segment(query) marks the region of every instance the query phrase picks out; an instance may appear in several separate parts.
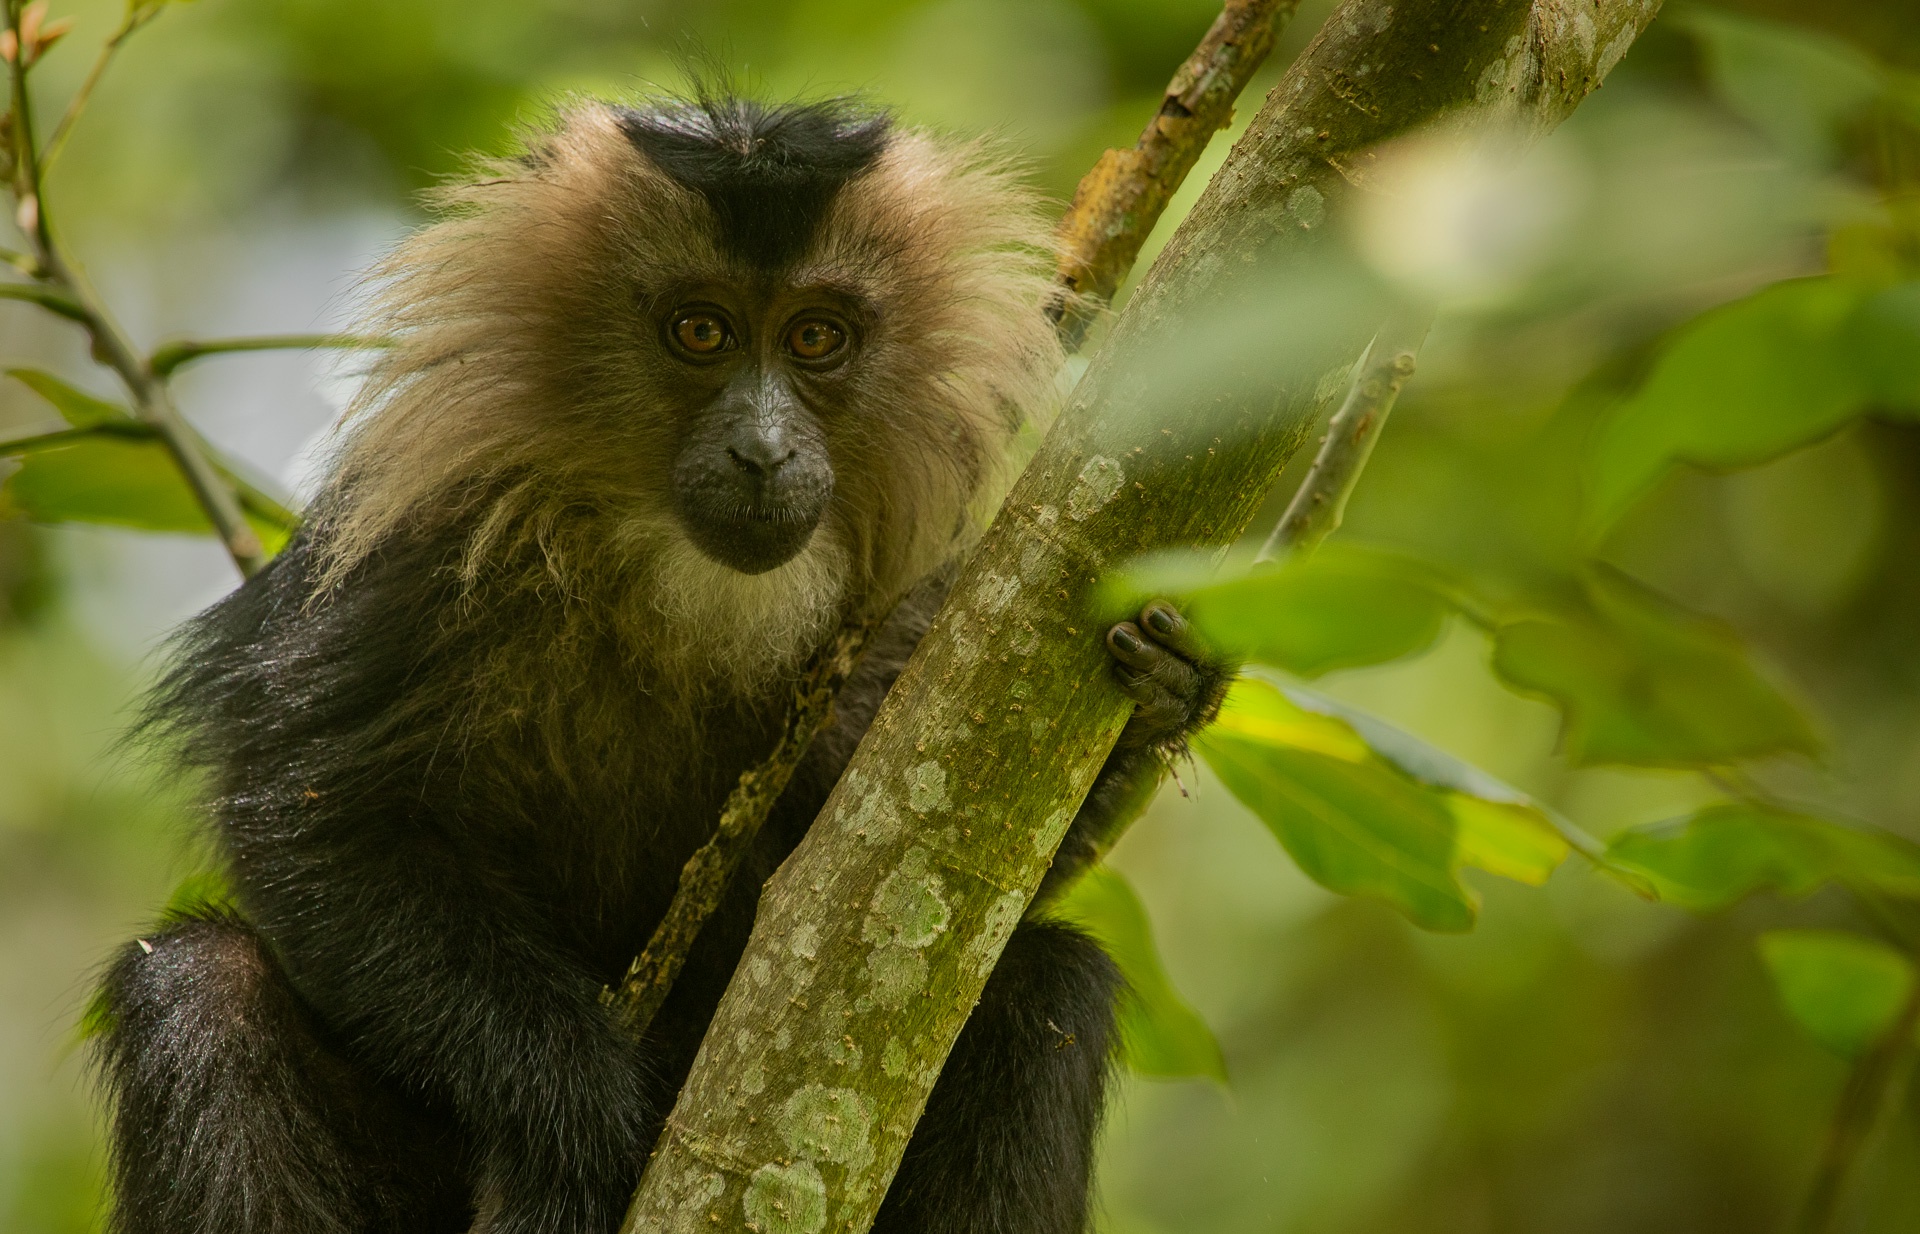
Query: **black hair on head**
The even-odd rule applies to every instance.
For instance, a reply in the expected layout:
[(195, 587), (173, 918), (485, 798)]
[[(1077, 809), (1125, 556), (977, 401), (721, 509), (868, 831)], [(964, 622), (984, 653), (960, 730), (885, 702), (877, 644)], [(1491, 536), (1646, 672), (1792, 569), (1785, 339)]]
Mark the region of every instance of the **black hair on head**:
[(733, 95), (703, 92), (696, 98), (615, 110), (621, 128), (631, 143), (671, 178), (704, 196), (717, 217), (722, 248), (764, 269), (777, 269), (797, 259), (818, 229), (837, 190), (870, 167), (888, 143), (892, 116), (847, 98), (774, 105)]

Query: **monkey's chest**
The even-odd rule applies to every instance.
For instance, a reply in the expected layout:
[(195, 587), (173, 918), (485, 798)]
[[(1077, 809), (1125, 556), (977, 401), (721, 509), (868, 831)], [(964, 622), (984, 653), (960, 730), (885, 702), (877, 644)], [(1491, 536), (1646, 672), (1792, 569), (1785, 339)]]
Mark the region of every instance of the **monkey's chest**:
[[(543, 794), (550, 804), (512, 839), (503, 869), (545, 912), (562, 944), (610, 981), (618, 978), (666, 913), (686, 862), (713, 834), (726, 799), (743, 772), (761, 760), (775, 743), (774, 724), (760, 715), (736, 713), (704, 727), (707, 737), (698, 741), (636, 725), (629, 752), (609, 752), (594, 765), (554, 776)], [(777, 864), (781, 856), (763, 844), (754, 864)], [(757, 889), (766, 872), (742, 871), (741, 881)]]

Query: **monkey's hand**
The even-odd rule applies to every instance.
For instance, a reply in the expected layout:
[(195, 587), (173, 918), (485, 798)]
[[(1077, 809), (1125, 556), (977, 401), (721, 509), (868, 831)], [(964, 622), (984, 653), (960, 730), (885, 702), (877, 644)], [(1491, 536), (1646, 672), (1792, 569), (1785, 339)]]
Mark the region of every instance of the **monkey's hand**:
[(1143, 608), (1136, 621), (1120, 622), (1109, 629), (1104, 641), (1114, 661), (1113, 670), (1120, 687), (1136, 702), (1135, 712), (1118, 741), (1120, 750), (1156, 749), (1176, 752), (1184, 748), (1186, 738), (1212, 721), (1239, 666), (1207, 650), (1189, 621), (1169, 602), (1155, 599)]

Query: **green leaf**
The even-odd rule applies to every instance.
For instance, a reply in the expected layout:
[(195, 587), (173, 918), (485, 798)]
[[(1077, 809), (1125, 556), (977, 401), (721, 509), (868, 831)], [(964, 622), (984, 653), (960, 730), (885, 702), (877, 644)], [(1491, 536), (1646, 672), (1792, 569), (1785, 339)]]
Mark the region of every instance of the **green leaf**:
[(1869, 409), (1920, 411), (1920, 284), (1887, 286), (1862, 278), (1826, 276), (1783, 282), (1698, 317), (1675, 333), (1642, 388), (1622, 403), (1603, 432), (1591, 463), (1588, 521), (1595, 535), (1609, 527), (1676, 462), (1721, 470), (1755, 466), (1818, 440)]
[(1134, 890), (1117, 872), (1105, 867), (1095, 867), (1078, 879), (1053, 908), (1050, 914), (1079, 927), (1098, 941), (1115, 962), (1127, 982), (1128, 995), (1121, 1008), (1120, 1025), (1128, 1065), (1145, 1075), (1169, 1078), (1200, 1076), (1227, 1083), (1225, 1060), (1211, 1029), (1173, 986), (1160, 959), (1145, 909)]
[(75, 428), (91, 428), (104, 424), (134, 422), (133, 412), (125, 406), (97, 398), (44, 371), (27, 368), (7, 368), (6, 374), (32, 389), (53, 406), (66, 421)]
[(1493, 664), (1498, 675), (1516, 689), (1546, 697), (1564, 710), (1567, 753), (1576, 765), (1611, 763), (1656, 766), (1700, 766), (1783, 752), (1817, 754), (1821, 745), (1809, 722), (1784, 694), (1756, 672), (1736, 634), (1723, 623), (1683, 609), (1617, 571), (1598, 567), (1584, 578), (1584, 610), (1509, 622), (1495, 632)]
[[(1383, 663), (1422, 651), (1434, 644), (1453, 605), (1447, 586), (1434, 570), (1397, 554), (1336, 544), (1327, 546), (1310, 556), (1272, 565), (1248, 567), (1198, 586), (1162, 567), (1160, 580), (1148, 571), (1134, 576), (1133, 591), (1154, 590), (1183, 595), (1183, 609), (1213, 646), (1311, 678), (1338, 669)], [(1187, 582), (1185, 587), (1142, 588), (1142, 582)]]
[(1768, 21), (1707, 8), (1691, 8), (1673, 17), (1701, 43), (1710, 79), (1729, 104), (1791, 154), (1823, 158), (1832, 154), (1838, 127), (1887, 93), (1890, 75), (1868, 55), (1851, 44), (1801, 24)]
[(1523, 793), (1469, 763), (1377, 717), (1301, 687), (1274, 682), (1290, 702), (1304, 710), (1339, 719), (1361, 737), (1370, 751), (1405, 775), (1440, 792), (1456, 824), (1457, 862), (1530, 885), (1541, 885), (1564, 860), (1570, 848), (1577, 846), (1598, 857), (1600, 844)]
[(162, 920), (168, 920), (183, 915), (211, 910), (226, 910), (232, 907), (234, 900), (231, 884), (223, 872), (216, 870), (206, 870), (187, 876), (178, 884), (170, 895), (162, 913)]
[[(1415, 771), (1411, 773), (1379, 753), (1348, 719), (1304, 706), (1272, 682), (1245, 677), (1231, 690), (1219, 718), (1195, 740), (1195, 747), (1230, 791), (1260, 817), (1306, 874), (1332, 891), (1384, 900), (1425, 929), (1449, 932), (1468, 931), (1477, 917), (1478, 896), (1458, 876), (1469, 865), (1532, 884), (1544, 881), (1565, 857), (1569, 846), (1540, 808), (1494, 780), (1465, 775), (1429, 746), (1415, 753), (1412, 738), (1403, 735), (1389, 742)], [(1485, 797), (1454, 786), (1469, 783), (1493, 793)], [(1384, 726), (1373, 720), (1369, 731), (1380, 737)]]
[(1616, 836), (1608, 846), (1609, 858), (1647, 877), (1662, 898), (1698, 911), (1718, 911), (1755, 892), (1769, 891), (1791, 898), (1805, 897), (1827, 883), (1839, 883), (1863, 891), (1907, 899), (1920, 899), (1920, 847), (1890, 833), (1844, 826), (1817, 817), (1745, 803), (1710, 806), (1682, 820), (1631, 829)]
[[(233, 902), (231, 885), (222, 872), (209, 870), (187, 876), (172, 891), (161, 913), (161, 924), (190, 913), (231, 909)], [(103, 990), (95, 993), (84, 1009), (76, 1033), (76, 1044), (100, 1037), (111, 1031), (114, 1023), (112, 1012)]]
[[(10, 458), (79, 443), (101, 435), (102, 429), (70, 429), (36, 432), (24, 436), (0, 440), (0, 458)], [(152, 434), (143, 425), (128, 425), (120, 435), (132, 440), (143, 440)]]
[[(150, 428), (134, 420), (108, 420), (89, 429), (66, 430), (0, 443), (0, 455), (23, 455), (19, 466), (0, 488), (6, 507), (34, 521), (49, 523), (78, 522), (123, 526), (153, 531), (212, 533), (212, 525), (166, 447)], [(297, 516), (214, 454), (214, 468), (234, 486), (244, 516), (270, 556), (282, 549), (298, 524)]]
[(96, 434), (68, 446), (28, 454), (4, 488), (14, 507), (28, 518), (41, 522), (87, 522), (173, 532), (209, 532), (213, 529), (165, 446), (157, 440), (134, 440), (114, 435)]
[(1776, 930), (1760, 935), (1759, 948), (1787, 1011), (1821, 1045), (1845, 1058), (1857, 1057), (1890, 1032), (1913, 991), (1916, 975), (1912, 961), (1890, 946), (1847, 932), (1828, 930)]

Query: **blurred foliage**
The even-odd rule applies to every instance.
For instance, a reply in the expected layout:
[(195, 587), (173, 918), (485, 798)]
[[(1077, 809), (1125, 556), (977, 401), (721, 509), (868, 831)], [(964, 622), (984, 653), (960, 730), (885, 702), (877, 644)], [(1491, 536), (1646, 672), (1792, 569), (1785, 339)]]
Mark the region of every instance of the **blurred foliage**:
[(1108, 868), (1096, 867), (1077, 881), (1048, 913), (1094, 936), (1116, 963), (1126, 986), (1120, 1021), (1123, 1055), (1130, 1068), (1143, 1075), (1173, 1078), (1202, 1075), (1224, 1084), (1229, 1080), (1220, 1047), (1204, 1020), (1180, 995), (1167, 975), (1154, 942), (1144, 906), (1123, 877)]
[[(1132, 984), (1126, 1047), (1139, 1074), (1227, 1079), (1220, 1085), (1133, 1081), (1107, 1135), (1103, 1220), (1114, 1231), (1744, 1231), (1778, 1228), (1805, 1188), (1850, 1059), (1882, 1042), (1912, 992), (1920, 848), (1920, 239), (1920, 14), (1897, 0), (1673, 5), (1565, 129), (1517, 164), (1420, 137), (1382, 155), (1383, 204), (1349, 229), (1364, 276), (1448, 303), (1334, 543), (1275, 569), (1177, 559), (1140, 563), (1109, 590), (1180, 594), (1209, 638), (1260, 663), (1173, 787), (1062, 908), (1111, 947)], [(206, 0), (172, 9), (128, 46), (48, 188), (65, 228), (109, 270), (155, 252), (154, 283), (219, 282), (199, 264), (230, 229), (266, 225), (281, 246), (306, 244), (315, 221), (372, 212), (397, 227), (421, 189), (510, 140), (567, 91), (626, 92), (724, 75), (771, 94), (866, 90), (915, 121), (963, 132), (998, 129), (1041, 186), (1063, 197), (1102, 147), (1132, 140), (1174, 66), (1217, 11), (1211, 0), (723, 0), (700, 8), (603, 0)], [(0, 1059), (0, 1228), (53, 1232), (92, 1226), (101, 1160), (69, 1041), (90, 969), (199, 862), (177, 839), (188, 791), (107, 750), (143, 675), (102, 635), (148, 603), (107, 549), (117, 535), (0, 525)], [(202, 528), (158, 445), (85, 387), (84, 360), (20, 303), (0, 305), (6, 360), (30, 360), (0, 397), (6, 503), (39, 520)], [(1891, 1232), (1920, 1228), (1920, 1092), (1908, 1088), (1890, 1110), (1850, 1192), (1843, 1229)], [(120, 0), (92, 0), (35, 74), (58, 100), (127, 11)], [(1282, 349), (1278, 317), (1216, 325), (1209, 347)], [(201, 325), (161, 287), (132, 315), (148, 337)], [(248, 511), (265, 535), (289, 519), (263, 481), (246, 480)], [(1286, 329), (1349, 309), (1297, 288)], [(1204, 346), (1165, 360), (1167, 382), (1219, 365)], [(1303, 11), (1278, 58), (1302, 45), (1329, 6)], [(1145, 260), (1198, 193), (1185, 188)]]
[(1884, 1037), (1913, 993), (1915, 977), (1913, 961), (1890, 946), (1846, 932), (1826, 930), (1776, 930), (1761, 935), (1760, 948), (1790, 1013), (1821, 1044), (1846, 1058), (1859, 1055)]

